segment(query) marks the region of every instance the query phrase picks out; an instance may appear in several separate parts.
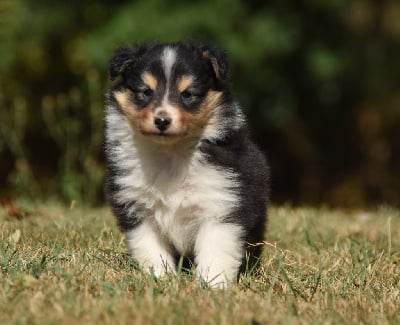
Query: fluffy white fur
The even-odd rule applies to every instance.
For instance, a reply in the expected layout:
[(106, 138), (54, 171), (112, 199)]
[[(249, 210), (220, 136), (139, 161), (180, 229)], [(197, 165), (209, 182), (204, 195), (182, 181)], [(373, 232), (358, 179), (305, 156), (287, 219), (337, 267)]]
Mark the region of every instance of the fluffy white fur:
[[(201, 225), (196, 239), (195, 250), (197, 269), (198, 274), (210, 284), (214, 287), (225, 288), (230, 283), (236, 280), (237, 274), (242, 261), (243, 251), (243, 243), (240, 239), (242, 234), (242, 229), (239, 225), (218, 223), (213, 220), (208, 220)], [(231, 239), (236, 237), (236, 241)]]

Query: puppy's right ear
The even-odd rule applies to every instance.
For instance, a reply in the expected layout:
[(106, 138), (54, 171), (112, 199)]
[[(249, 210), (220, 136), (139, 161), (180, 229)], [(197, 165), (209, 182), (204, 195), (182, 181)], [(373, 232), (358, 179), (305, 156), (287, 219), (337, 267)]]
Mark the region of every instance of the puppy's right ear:
[(119, 77), (129, 67), (133, 66), (142, 54), (146, 51), (146, 47), (142, 45), (143, 46), (138, 46), (131, 48), (122, 48), (116, 51), (113, 57), (109, 63), (109, 76), (111, 81), (113, 81)]
[(128, 66), (134, 62), (134, 52), (132, 49), (128, 48), (124, 48), (117, 50), (112, 58), (109, 63), (109, 76), (111, 81), (114, 81), (117, 77), (121, 75)]

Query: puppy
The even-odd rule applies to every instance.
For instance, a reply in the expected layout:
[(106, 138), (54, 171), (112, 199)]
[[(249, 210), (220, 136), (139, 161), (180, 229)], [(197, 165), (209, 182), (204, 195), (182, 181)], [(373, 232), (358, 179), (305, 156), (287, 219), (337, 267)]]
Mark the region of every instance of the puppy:
[(177, 259), (181, 256), (192, 258), (198, 275), (213, 287), (225, 288), (237, 279), (239, 270), (249, 262), (254, 263), (260, 255), (260, 245), (253, 245), (262, 241), (265, 230), (268, 189), (268, 168), (265, 158), (249, 137), (244, 116), (225, 82), (228, 68), (225, 53), (215, 48), (183, 43), (160, 44), (152, 43), (118, 50), (110, 61), (109, 74), (113, 84), (108, 92), (106, 112), (105, 150), (108, 169), (106, 184), (106, 193), (119, 225), (126, 236), (131, 253), (145, 271), (153, 272), (157, 276), (176, 271)]

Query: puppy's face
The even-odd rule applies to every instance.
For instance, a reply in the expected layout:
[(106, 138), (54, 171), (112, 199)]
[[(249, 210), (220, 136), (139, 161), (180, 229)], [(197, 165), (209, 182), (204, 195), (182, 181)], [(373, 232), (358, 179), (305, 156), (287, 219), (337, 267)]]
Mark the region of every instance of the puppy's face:
[(140, 46), (135, 48), (119, 50), (110, 63), (110, 79), (120, 79), (118, 85), (112, 89), (111, 94), (135, 131), (139, 132), (155, 142), (169, 144), (188, 137), (200, 135), (205, 126), (210, 123), (214, 112), (222, 100), (223, 89), (222, 82), (225, 77), (227, 64), (223, 53), (213, 49), (176, 43), (174, 44), (160, 44)]

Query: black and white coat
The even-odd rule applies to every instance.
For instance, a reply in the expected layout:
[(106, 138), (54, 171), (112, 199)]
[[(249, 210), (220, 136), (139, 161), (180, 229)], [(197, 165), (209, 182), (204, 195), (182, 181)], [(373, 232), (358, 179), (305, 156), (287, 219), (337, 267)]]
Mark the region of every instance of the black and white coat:
[(106, 185), (107, 196), (120, 227), (125, 234), (132, 255), (145, 270), (154, 272), (155, 276), (161, 276), (167, 272), (175, 272), (178, 257), (183, 256), (193, 258), (197, 273), (214, 287), (226, 287), (237, 278), (239, 270), (247, 261), (247, 255), (253, 263), (260, 255), (260, 246), (253, 245), (263, 241), (265, 231), (268, 187), (268, 168), (264, 157), (249, 137), (244, 116), (225, 84), (227, 65), (225, 55), (220, 51), (213, 48), (180, 43), (165, 44), (155, 43), (118, 50), (110, 63), (110, 76), (114, 83), (109, 92), (106, 110), (106, 155), (108, 170)]

